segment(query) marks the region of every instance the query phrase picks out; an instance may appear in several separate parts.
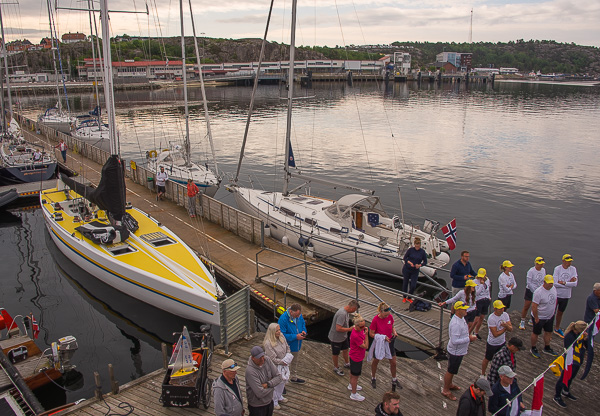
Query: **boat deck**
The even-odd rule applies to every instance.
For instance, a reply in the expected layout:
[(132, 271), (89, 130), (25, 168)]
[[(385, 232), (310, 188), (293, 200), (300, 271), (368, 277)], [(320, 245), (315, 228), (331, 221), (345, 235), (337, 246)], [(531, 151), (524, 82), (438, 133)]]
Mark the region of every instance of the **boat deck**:
[[(363, 387), (361, 393), (367, 398), (362, 402), (350, 401), (348, 389), (349, 374), (338, 376), (332, 370), (330, 345), (307, 341), (303, 344), (299, 357), (299, 376), (308, 381), (302, 385), (290, 383), (286, 386), (288, 402), (281, 405), (281, 410), (274, 413), (284, 415), (370, 415), (381, 400), (382, 396), (391, 387), (391, 377), (387, 363), (380, 363), (377, 374), (378, 384), (376, 390), (370, 386), (369, 373), (370, 366), (365, 360), (359, 382)], [(440, 415), (455, 415), (458, 403), (449, 401), (441, 395), (442, 378), (446, 370), (447, 361), (437, 361), (433, 358), (419, 361), (398, 357), (398, 373), (403, 389), (398, 391), (400, 395), (400, 409), (405, 416)], [(135, 415), (181, 415), (215, 415), (213, 401), (208, 411), (202, 408), (163, 408), (159, 400), (165, 370), (158, 370), (148, 375), (123, 386), (118, 394), (104, 396), (104, 400), (88, 400), (64, 412), (63, 414), (93, 416), (106, 414), (110, 409), (113, 413), (120, 406), (131, 405)], [(600, 365), (597, 359), (586, 381), (578, 380), (573, 381), (572, 392), (580, 399), (575, 402), (567, 400), (568, 410), (560, 408), (552, 402), (554, 388), (557, 378), (549, 372), (545, 375), (544, 416), (558, 416), (566, 413), (588, 415), (597, 414), (597, 386), (600, 381)], [(472, 343), (455, 380), (456, 384), (462, 388), (461, 393), (478, 377), (485, 350), (485, 341), (477, 341)], [(527, 350), (517, 354), (517, 372), (520, 386), (522, 390), (551, 363), (552, 357), (544, 355), (539, 359), (533, 359)], [(251, 339), (238, 341), (230, 346), (231, 358), (242, 367), (237, 373), (244, 392), (245, 390), (245, 371), (251, 347), (262, 343), (263, 334), (255, 334)], [(225, 357), (214, 353), (209, 375), (212, 380), (220, 375), (220, 364)], [(529, 388), (524, 394), (524, 403), (530, 408), (533, 389)], [(523, 331), (516, 330), (527, 346), (531, 327)], [(552, 345), (558, 351), (563, 340), (553, 335)], [(512, 316), (513, 326), (517, 328), (520, 317), (516, 314)], [(484, 327), (481, 336), (487, 336), (487, 328)], [(600, 353), (600, 347), (596, 346), (596, 354)]]

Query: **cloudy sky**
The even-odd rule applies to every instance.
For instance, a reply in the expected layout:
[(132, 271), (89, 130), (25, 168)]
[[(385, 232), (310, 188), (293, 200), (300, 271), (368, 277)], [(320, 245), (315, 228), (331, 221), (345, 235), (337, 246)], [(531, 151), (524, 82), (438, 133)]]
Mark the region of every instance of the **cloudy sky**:
[[(468, 42), (472, 8), (473, 12), (472, 37), (474, 42), (484, 41), (503, 42), (520, 39), (551, 40), (600, 47), (600, 1), (546, 0), (485, 0), (472, 2), (431, 0), (394, 0), (299, 0), (297, 45), (315, 45), (386, 44), (395, 41)], [(197, 33), (207, 37), (238, 38), (263, 36), (270, 2), (266, 0), (192, 0)], [(179, 2), (175, 0), (147, 0), (150, 15), (111, 13), (111, 33), (150, 36), (175, 36), (179, 34)], [(4, 4), (2, 9), (7, 40), (26, 38), (37, 44), (49, 31), (46, 0), (18, 0), (20, 5)], [(289, 27), (291, 0), (275, 0), (268, 40), (289, 43)], [(59, 10), (56, 22), (59, 35), (72, 30), (90, 34), (88, 13)], [(145, 10), (146, 2), (142, 0), (109, 0), (110, 10)], [(87, 0), (58, 0), (59, 7), (87, 7)], [(191, 34), (191, 26), (186, 23), (186, 32)], [(186, 19), (190, 9), (185, 1)]]

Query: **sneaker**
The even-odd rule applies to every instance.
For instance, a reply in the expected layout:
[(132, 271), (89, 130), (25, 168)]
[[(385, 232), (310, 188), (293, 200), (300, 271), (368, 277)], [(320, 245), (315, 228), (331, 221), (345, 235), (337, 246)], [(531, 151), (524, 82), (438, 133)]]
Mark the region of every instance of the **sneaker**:
[(573, 401), (575, 401), (578, 399), (568, 391), (563, 390), (562, 393), (563, 396)]
[(373, 387), (375, 390), (376, 386), (376, 380), (377, 379), (373, 378), (371, 380), (372, 389)]
[(344, 376), (344, 371), (337, 367), (334, 367), (333, 371), (338, 375), (340, 376)]
[[(356, 390), (358, 391), (362, 390), (362, 386), (358, 385), (357, 384)], [(351, 384), (348, 384), (347, 388), (348, 390), (352, 390), (352, 388)]]
[(412, 304), (414, 301), (413, 299), (408, 299), (408, 302)]
[(533, 326), (534, 324), (533, 320), (530, 318), (527, 323), (528, 325)]
[(540, 357), (540, 355), (536, 347), (532, 347), (530, 351), (532, 356), (539, 359)]
[(554, 329), (554, 333), (558, 335), (559, 337), (564, 338), (564, 332), (563, 330), (559, 328), (560, 329)]
[(289, 400), (287, 398), (283, 398), (279, 400), (279, 403), (287, 403)]
[(525, 330), (525, 320), (522, 319), (520, 322), (518, 329), (523, 330)]
[(357, 401), (362, 401), (366, 398), (358, 393), (354, 393), (350, 395), (350, 397), (351, 399)]
[(346, 368), (350, 368), (350, 363), (345, 363), (343, 367)]
[(404, 303), (406, 303), (408, 301), (407, 298), (404, 297), (402, 301)]
[(392, 391), (396, 391), (396, 388), (402, 389), (403, 388), (398, 380), (396, 379), (397, 380), (392, 380)]
[(282, 407), (278, 405), (280, 404), (275, 404), (273, 408), (275, 409), (273, 410), (280, 410), (281, 408)]
[(290, 382), (300, 384), (304, 384), (305, 382), (305, 380), (300, 378), (295, 378), (297, 379), (290, 379)]
[(550, 355), (555, 357), (559, 355), (559, 354), (554, 351), (551, 347), (548, 346), (543, 349), (543, 353)]
[(564, 402), (561, 397), (554, 397), (553, 400), (556, 404), (563, 408), (566, 408), (567, 406)]

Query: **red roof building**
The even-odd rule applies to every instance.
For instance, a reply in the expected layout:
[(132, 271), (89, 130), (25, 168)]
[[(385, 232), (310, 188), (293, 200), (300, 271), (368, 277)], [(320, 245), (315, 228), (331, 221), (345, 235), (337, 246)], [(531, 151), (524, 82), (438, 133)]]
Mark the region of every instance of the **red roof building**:
[(63, 43), (74, 43), (79, 42), (86, 41), (86, 35), (82, 33), (76, 32), (78, 33), (67, 33), (63, 34), (61, 39)]

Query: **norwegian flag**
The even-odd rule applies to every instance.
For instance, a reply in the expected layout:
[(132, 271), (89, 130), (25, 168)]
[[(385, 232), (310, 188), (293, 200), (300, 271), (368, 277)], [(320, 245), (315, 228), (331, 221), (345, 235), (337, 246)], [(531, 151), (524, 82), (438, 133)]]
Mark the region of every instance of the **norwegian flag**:
[(531, 416), (542, 416), (543, 404), (544, 382), (544, 376), (542, 373), (535, 381), (533, 396), (532, 403), (532, 407)]
[(448, 243), (449, 247), (450, 250), (454, 250), (456, 247), (456, 219), (452, 219), (448, 224), (443, 227), (442, 226), (442, 231), (444, 234), (445, 238)]
[(568, 383), (572, 376), (573, 364), (573, 359), (574, 349), (572, 344), (569, 349), (568, 349), (565, 357), (563, 375), (562, 381), (566, 388), (567, 386), (568, 388)]
[(31, 316), (32, 327), (34, 339), (37, 339), (40, 332), (39, 326), (32, 313)]

